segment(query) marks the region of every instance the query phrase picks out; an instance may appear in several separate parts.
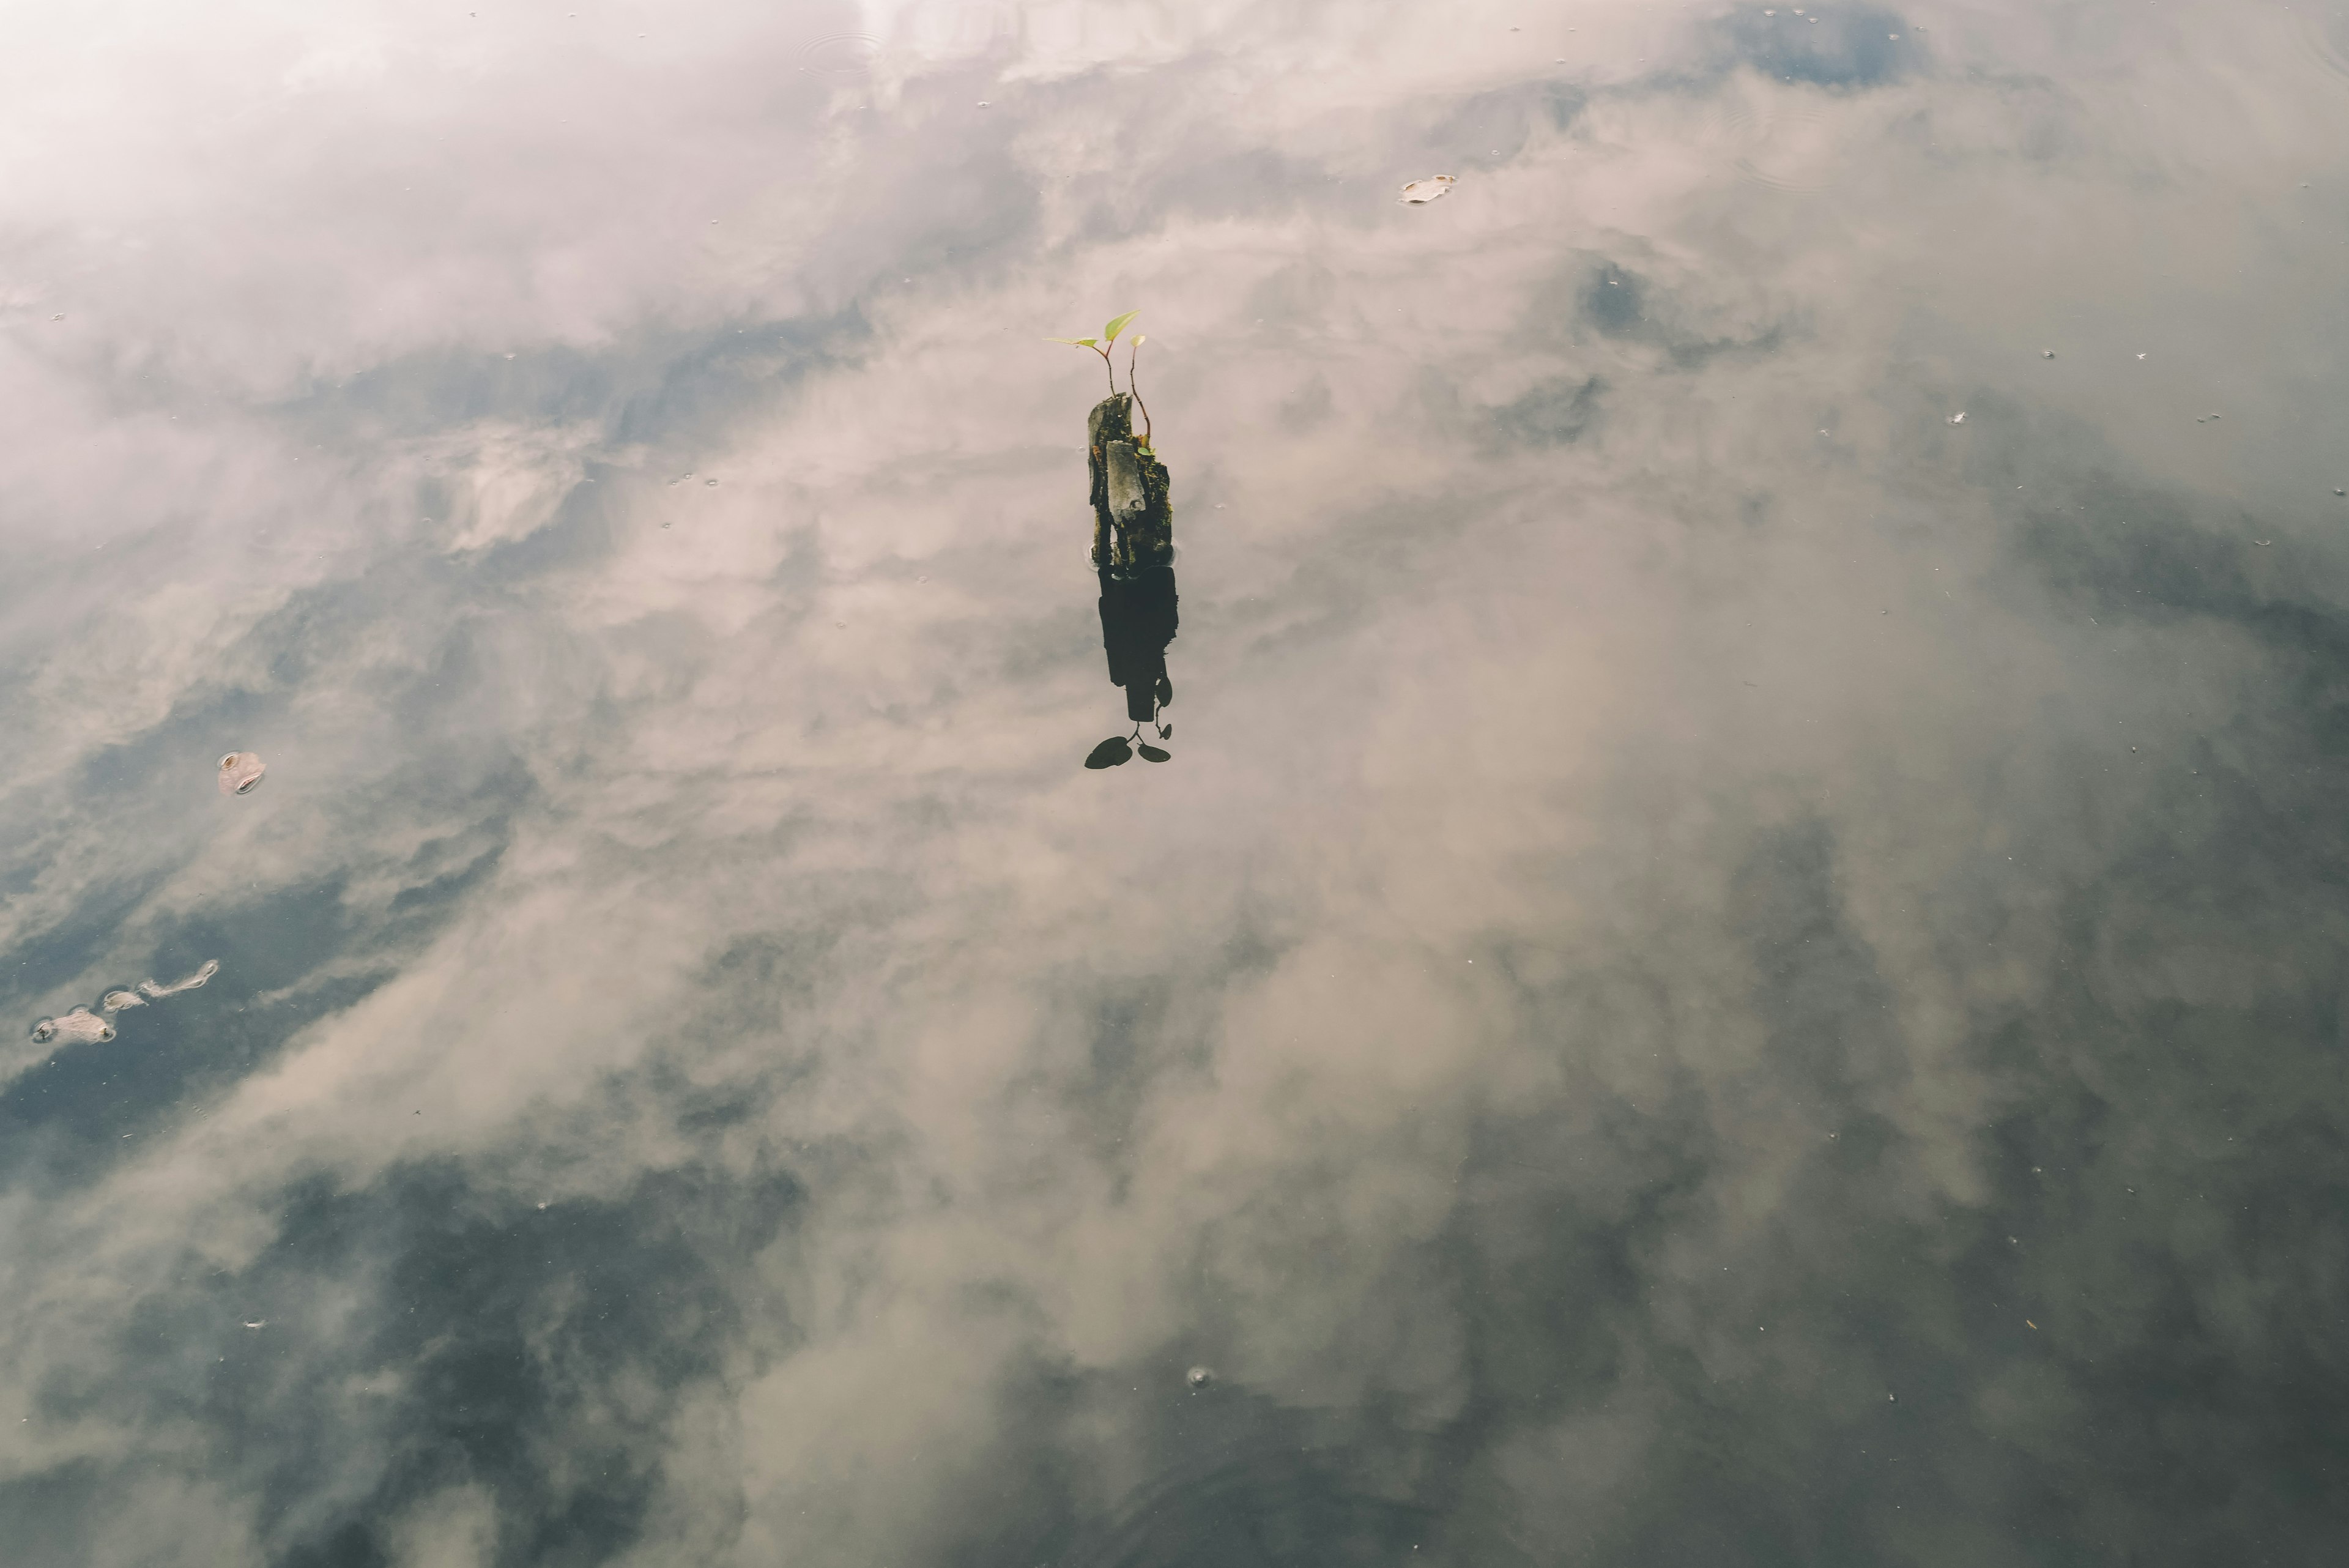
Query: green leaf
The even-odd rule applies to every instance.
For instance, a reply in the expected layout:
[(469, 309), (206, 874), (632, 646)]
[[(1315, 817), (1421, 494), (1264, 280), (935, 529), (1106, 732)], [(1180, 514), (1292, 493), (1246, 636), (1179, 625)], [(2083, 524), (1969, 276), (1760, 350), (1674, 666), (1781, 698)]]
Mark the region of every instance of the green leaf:
[(1046, 340), (1067, 345), (1086, 347), (1098, 350), (1099, 343), (1097, 339), (1090, 337), (1081, 339), (1061, 337), (1050, 337)]
[(1138, 310), (1125, 313), (1110, 320), (1104, 327), (1103, 337), (1112, 344), (1119, 333), (1140, 314)]

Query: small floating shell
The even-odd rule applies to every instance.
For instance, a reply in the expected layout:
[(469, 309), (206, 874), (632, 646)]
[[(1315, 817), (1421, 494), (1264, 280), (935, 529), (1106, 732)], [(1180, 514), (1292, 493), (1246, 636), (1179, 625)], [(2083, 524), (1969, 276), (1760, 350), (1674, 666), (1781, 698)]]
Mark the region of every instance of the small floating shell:
[(257, 754), (250, 752), (233, 752), (222, 756), (219, 764), (218, 787), (223, 794), (244, 794), (258, 785), (265, 771), (267, 765)]

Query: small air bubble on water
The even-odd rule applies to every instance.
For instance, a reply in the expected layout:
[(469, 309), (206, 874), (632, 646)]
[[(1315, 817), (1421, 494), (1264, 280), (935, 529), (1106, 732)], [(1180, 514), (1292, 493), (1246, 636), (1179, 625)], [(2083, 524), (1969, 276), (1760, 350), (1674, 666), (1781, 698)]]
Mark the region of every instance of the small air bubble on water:
[(1195, 1366), (1188, 1370), (1185, 1376), (1186, 1384), (1194, 1390), (1204, 1388), (1214, 1381), (1215, 1374), (1212, 1369), (1204, 1366)]

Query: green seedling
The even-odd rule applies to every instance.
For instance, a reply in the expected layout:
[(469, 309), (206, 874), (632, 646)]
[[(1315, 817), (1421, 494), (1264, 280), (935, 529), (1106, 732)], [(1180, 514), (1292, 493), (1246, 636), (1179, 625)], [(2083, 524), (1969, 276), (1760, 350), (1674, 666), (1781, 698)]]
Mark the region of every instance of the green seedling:
[(1138, 315), (1139, 311), (1130, 311), (1111, 319), (1106, 325), (1101, 337), (1071, 338), (1054, 337), (1047, 340), (1091, 349), (1103, 358), (1109, 379), (1111, 394), (1115, 395), (1114, 368), (1110, 350), (1119, 334)]

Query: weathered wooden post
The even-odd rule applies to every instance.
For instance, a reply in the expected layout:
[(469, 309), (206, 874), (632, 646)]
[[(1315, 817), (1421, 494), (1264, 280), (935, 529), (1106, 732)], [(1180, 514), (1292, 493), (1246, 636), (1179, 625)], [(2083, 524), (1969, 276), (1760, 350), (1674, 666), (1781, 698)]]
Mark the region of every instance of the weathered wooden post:
[(1089, 418), (1089, 460), (1092, 478), (1091, 495), (1096, 524), (1092, 557), (1095, 566), (1122, 578), (1145, 567), (1170, 566), (1174, 559), (1169, 474), (1162, 462), (1134, 437), (1132, 428), (1132, 397), (1115, 392), (1094, 407)]
[(1133, 398), (1114, 392), (1092, 409), (1087, 428), (1092, 500), (1096, 523), (1092, 555), (1099, 579), (1102, 638), (1111, 681), (1123, 690), (1133, 735), (1105, 740), (1085, 759), (1088, 769), (1121, 765), (1137, 752), (1152, 762), (1167, 761), (1170, 753), (1141, 739), (1142, 725), (1153, 725), (1162, 740), (1172, 734), (1160, 714), (1174, 697), (1164, 655), (1178, 628), (1168, 471), (1132, 429)]

